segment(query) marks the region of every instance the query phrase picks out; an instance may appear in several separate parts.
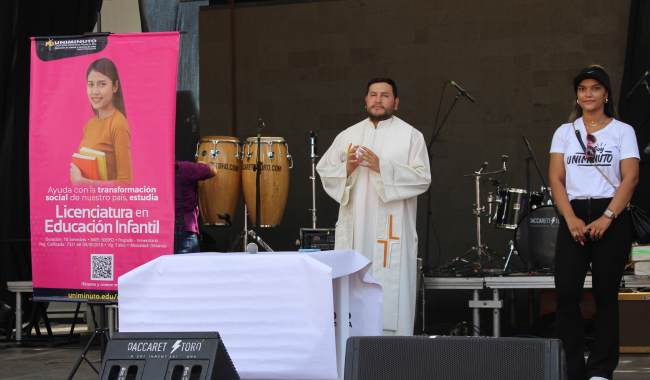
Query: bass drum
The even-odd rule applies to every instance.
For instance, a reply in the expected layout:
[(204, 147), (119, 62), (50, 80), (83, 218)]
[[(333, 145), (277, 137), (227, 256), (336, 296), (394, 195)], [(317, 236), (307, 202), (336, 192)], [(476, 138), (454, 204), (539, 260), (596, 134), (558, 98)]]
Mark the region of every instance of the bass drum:
[(535, 270), (550, 271), (554, 271), (556, 240), (560, 222), (553, 206), (542, 206), (532, 210), (530, 220), (525, 213), (519, 221), (517, 229), (515, 231), (515, 248), (519, 254), (520, 258), (527, 264), (531, 256), (528, 250), (528, 243), (529, 223), (532, 228), (532, 232), (530, 244), (532, 248), (532, 257)]
[(218, 214), (224, 215), (229, 213), (231, 223), (235, 218), (241, 192), (241, 168), (242, 160), (240, 154), (240, 142), (237, 138), (221, 136), (208, 136), (202, 138), (197, 145), (196, 160), (215, 164), (218, 174), (212, 178), (198, 182), (199, 208), (205, 225), (222, 226), (228, 226), (225, 220), (218, 218)]
[[(288, 149), (288, 143), (281, 137), (261, 137), (261, 144), (260, 148), (262, 168), (260, 176), (260, 197), (261, 219), (260, 227), (277, 227), (282, 219), (287, 200), (289, 188), (289, 170), (293, 165), (293, 161)], [(257, 226), (256, 215), (256, 181), (257, 173), (253, 169), (257, 162), (257, 137), (250, 137), (245, 141), (243, 152), (243, 164), (242, 179), (244, 196), (249, 215), (254, 226)]]

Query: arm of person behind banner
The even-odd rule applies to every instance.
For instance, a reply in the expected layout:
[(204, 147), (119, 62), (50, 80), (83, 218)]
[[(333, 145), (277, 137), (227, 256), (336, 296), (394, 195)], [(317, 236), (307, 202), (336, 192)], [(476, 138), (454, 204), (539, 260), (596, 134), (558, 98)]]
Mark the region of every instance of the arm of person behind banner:
[(421, 134), (417, 133), (412, 133), (408, 164), (404, 164), (396, 163), (384, 158), (380, 158), (380, 173), (371, 172), (370, 179), (373, 186), (382, 200), (386, 202), (408, 199), (423, 193), (429, 188), (431, 181), (431, 176), (429, 160), (425, 142)]
[(202, 161), (198, 161), (198, 162), (193, 165), (197, 165), (199, 169), (199, 174), (196, 180), (206, 180), (212, 178), (218, 174), (217, 169), (215, 164), (207, 162)]
[(340, 143), (341, 134), (339, 134), (325, 154), (318, 163), (316, 168), (319, 174), (325, 191), (336, 201), (342, 205), (346, 205), (349, 201), (350, 192), (357, 180), (359, 173), (359, 169), (355, 170), (347, 177), (347, 171), (346, 162), (339, 157), (338, 150)]

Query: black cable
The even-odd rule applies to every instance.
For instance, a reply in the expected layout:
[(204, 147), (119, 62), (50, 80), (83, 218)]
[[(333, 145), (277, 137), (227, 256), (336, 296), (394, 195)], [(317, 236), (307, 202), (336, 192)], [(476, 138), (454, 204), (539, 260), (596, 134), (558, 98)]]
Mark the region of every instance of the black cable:
[[(438, 256), (435, 267), (433, 268), (437, 268), (439, 264), (442, 255), (440, 242), (436, 232), (434, 224), (431, 216), (433, 212), (429, 213), (430, 210), (427, 210), (429, 220), (430, 220), (432, 230), (437, 242), (438, 250)], [(437, 124), (441, 107), (442, 101), (447, 83), (452, 82), (448, 80), (444, 83), (441, 95), (439, 102), (439, 106), (437, 111), (436, 118), (434, 124), (434, 128), (432, 134), (434, 140), (437, 135), (438, 131), (438, 126)], [(431, 204), (431, 193), (433, 192), (428, 192), (428, 200)], [(431, 163), (432, 156), (431, 152), (429, 152), (430, 156), (429, 159)], [(428, 252), (429, 247), (427, 247)], [(428, 262), (428, 256), (427, 259)]]
[(466, 333), (467, 331), (467, 327), (471, 327), (473, 331), (477, 332), (478, 333), (483, 336), (487, 336), (487, 334), (479, 327), (475, 325), (464, 321), (457, 324), (452, 331), (455, 331), (461, 328), (465, 328)]
[(438, 126), (437, 125), (439, 114), (440, 108), (441, 110), (441, 105), (445, 90), (447, 84), (451, 82), (449, 80), (444, 83), (440, 99), (435, 121), (434, 124), (434, 132), (432, 136), (434, 136), (434, 140), (435, 140), (435, 136), (437, 136), (437, 130)]
[(439, 263), (442, 255), (441, 254), (441, 248), (439, 239), (435, 230), (435, 229), (431, 215), (430, 213), (429, 217), (431, 221), (432, 230), (437, 243), (438, 249), (438, 257), (435, 265), (434, 268), (438, 268)]

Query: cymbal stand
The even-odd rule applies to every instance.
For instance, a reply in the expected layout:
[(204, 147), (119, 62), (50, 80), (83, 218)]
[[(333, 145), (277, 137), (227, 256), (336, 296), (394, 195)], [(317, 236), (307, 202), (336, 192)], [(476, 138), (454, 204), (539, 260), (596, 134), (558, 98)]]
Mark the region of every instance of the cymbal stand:
[[(494, 263), (498, 269), (499, 265), (497, 261), (496, 261), (499, 256), (482, 243), (481, 238), (481, 217), (490, 217), (490, 214), (483, 214), (485, 211), (485, 206), (481, 207), (480, 202), (480, 180), (482, 175), (486, 175), (502, 173), (506, 173), (506, 166), (507, 156), (503, 156), (503, 168), (497, 171), (483, 173), (482, 171), (487, 167), (488, 162), (484, 162), (480, 169), (474, 173), (465, 175), (465, 177), (475, 176), (476, 201), (475, 208), (472, 213), (476, 216), (477, 241), (477, 245), (471, 248), (463, 254), (453, 260), (455, 262), (471, 263), (474, 259), (468, 261), (467, 256), (474, 252), (477, 254), (478, 269), (485, 269), (492, 263)], [(484, 263), (483, 261), (482, 255), (488, 259)]]

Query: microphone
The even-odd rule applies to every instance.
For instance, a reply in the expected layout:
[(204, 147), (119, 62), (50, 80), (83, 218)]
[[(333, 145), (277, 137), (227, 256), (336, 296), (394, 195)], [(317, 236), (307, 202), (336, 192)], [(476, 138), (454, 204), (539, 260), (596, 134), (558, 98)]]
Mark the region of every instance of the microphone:
[(483, 170), (487, 167), (488, 163), (489, 162), (484, 162), (481, 166), (481, 167), (478, 172), (480, 173)]
[(184, 121), (184, 124), (189, 124), (194, 121), (195, 117), (195, 115), (193, 115), (189, 117)]
[(451, 84), (455, 86), (460, 92), (463, 96), (467, 97), (468, 99), (474, 103), (475, 101), (468, 93), (453, 81), (451, 81)]
[(261, 118), (259, 118), (258, 121), (258, 135), (262, 134), (261, 133), (261, 129), (265, 127), (265, 125)]
[(313, 131), (310, 132), (311, 148), (311, 158), (315, 158), (318, 157), (317, 154), (317, 134)]
[(259, 253), (258, 252), (258, 247), (256, 243), (251, 242), (251, 243), (248, 244), (246, 248), (248, 253), (253, 254)]
[[(635, 85), (631, 91), (630, 91), (626, 97), (627, 98), (629, 98), (639, 85), (641, 85), (641, 84), (650, 73), (650, 71), (646, 71), (643, 75)], [(644, 153), (648, 154), (649, 153), (644, 150)]]

